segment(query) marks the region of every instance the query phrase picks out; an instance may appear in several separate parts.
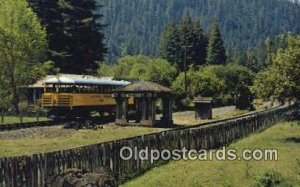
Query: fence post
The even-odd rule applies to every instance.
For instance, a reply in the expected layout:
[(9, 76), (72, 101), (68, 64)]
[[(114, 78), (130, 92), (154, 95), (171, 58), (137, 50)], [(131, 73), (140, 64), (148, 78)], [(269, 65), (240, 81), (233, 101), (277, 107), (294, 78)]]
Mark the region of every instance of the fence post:
[(36, 114), (37, 122), (39, 122), (39, 108), (37, 108)]
[(4, 124), (4, 108), (1, 108), (1, 124)]
[(23, 118), (22, 111), (20, 111), (20, 124), (23, 124)]

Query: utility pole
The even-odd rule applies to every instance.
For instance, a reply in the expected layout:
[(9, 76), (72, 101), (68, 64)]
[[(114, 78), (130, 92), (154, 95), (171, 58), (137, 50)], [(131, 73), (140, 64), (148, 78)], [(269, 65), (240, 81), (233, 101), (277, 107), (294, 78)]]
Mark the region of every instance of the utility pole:
[(187, 85), (187, 48), (191, 48), (192, 47), (191, 45), (187, 46), (189, 45), (185, 45), (181, 47), (184, 49), (184, 80), (185, 88), (185, 92), (186, 94), (188, 90)]

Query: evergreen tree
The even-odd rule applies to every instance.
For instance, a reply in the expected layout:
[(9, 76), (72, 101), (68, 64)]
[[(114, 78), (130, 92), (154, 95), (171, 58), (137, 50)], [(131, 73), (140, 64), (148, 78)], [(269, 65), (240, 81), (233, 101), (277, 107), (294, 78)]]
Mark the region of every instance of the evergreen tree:
[(98, 22), (102, 15), (97, 14), (93, 14), (93, 10), (97, 8), (96, 4), (94, 0), (66, 0), (60, 5), (64, 16), (64, 31), (66, 38), (66, 44), (65, 42), (67, 53), (71, 55), (67, 57), (61, 67), (63, 72), (70, 73), (75, 73), (79, 74), (88, 72), (88, 71), (97, 69), (97, 65), (96, 61), (102, 61), (106, 52), (106, 48), (105, 48), (103, 43), (104, 35), (100, 32), (103, 26)]
[(261, 68), (259, 63), (258, 62), (258, 58), (257, 53), (255, 49), (248, 49), (246, 52), (246, 58), (245, 63), (244, 65), (254, 72), (257, 73)]
[(300, 100), (300, 46), (300, 36), (287, 35), (287, 46), (278, 49), (273, 55), (272, 64), (264, 71), (258, 73), (255, 79), (253, 87), (251, 88), (254, 93), (259, 97), (265, 99), (269, 99), (278, 100), (282, 102)]
[(64, 23), (62, 11), (61, 7), (58, 5), (63, 1), (57, 0), (31, 0), (29, 1), (30, 5), (40, 18), (42, 25), (46, 28), (49, 48), (48, 55), (48, 59), (53, 60), (51, 61), (55, 62), (55, 66), (61, 68), (59, 69), (63, 70), (63, 65), (66, 57), (71, 55), (67, 53), (65, 44), (67, 43), (66, 38), (64, 34)]
[(288, 37), (290, 34), (291, 33), (287, 33), (285, 34), (281, 34), (271, 38), (269, 37), (264, 41), (262, 43), (258, 48), (257, 51), (257, 55), (259, 67), (259, 70), (264, 70), (268, 67), (273, 63), (273, 56), (276, 51), (280, 48), (286, 48), (288, 43)]
[[(182, 47), (186, 47), (187, 53), (187, 65), (201, 65), (205, 64), (206, 58), (205, 60), (206, 54), (207, 42), (207, 38), (203, 32), (203, 31), (200, 24), (200, 20), (198, 18), (196, 21), (192, 21), (192, 19), (190, 15), (186, 15), (188, 16), (183, 17), (179, 25), (178, 25), (180, 30), (181, 40), (181, 45)], [(182, 59), (184, 59), (184, 50), (182, 53)], [(180, 66), (182, 70), (183, 64), (183, 62)]]
[(104, 33), (107, 39), (105, 40), (106, 44), (109, 48), (108, 60), (112, 62), (121, 56), (120, 43), (124, 43), (128, 49), (127, 53), (132, 54), (155, 55), (160, 38), (161, 33), (168, 24), (175, 20), (180, 20), (188, 11), (192, 18), (200, 17), (202, 29), (207, 32), (215, 17), (220, 21), (221, 31), (225, 43), (226, 51), (245, 51), (250, 48), (255, 48), (267, 37), (273, 37), (281, 33), (287, 32), (300, 33), (300, 5), (294, 3), (290, 0), (239, 0), (149, 0), (95, 0), (104, 3), (105, 7), (99, 11), (104, 14), (103, 21), (110, 25), (104, 29)]
[(158, 48), (158, 50), (159, 56), (166, 60), (174, 66), (177, 67), (181, 63), (182, 59), (182, 51), (180, 35), (179, 31), (177, 27), (176, 23), (172, 23), (168, 25), (167, 25), (165, 29), (162, 34)]
[(188, 45), (192, 44), (194, 38), (193, 37), (193, 22), (191, 17), (189, 15), (183, 17), (178, 25), (180, 32), (181, 37), (181, 41), (182, 45)]
[(179, 24), (173, 23), (167, 26), (162, 34), (161, 39), (159, 45), (159, 55), (163, 58), (167, 60), (171, 63), (176, 65), (180, 70), (184, 70), (184, 61), (186, 57), (187, 62), (187, 66), (192, 65), (190, 64), (196, 65), (200, 65), (205, 63), (206, 52), (207, 44), (207, 38), (203, 32), (201, 28), (199, 20), (193, 22), (191, 17), (189, 15), (182, 18)]
[(46, 27), (49, 43), (49, 49), (50, 47), (48, 58), (55, 62), (55, 66), (59, 68), (64, 73), (73, 73), (80, 74), (89, 72), (90, 70), (95, 71), (97, 68), (97, 61), (102, 61), (107, 50), (103, 43), (104, 36), (101, 31), (103, 26), (100, 22), (102, 15), (94, 13), (99, 8), (94, 0), (83, 0), (79, 1), (75, 0), (30, 0), (32, 6), (40, 18), (42, 23)]
[(208, 41), (207, 37), (204, 33), (202, 29), (200, 24), (200, 20), (196, 20), (193, 25), (193, 35), (194, 39), (192, 42), (194, 47), (193, 48), (192, 57), (195, 61), (195, 64), (200, 65), (201, 65), (205, 64), (206, 60), (207, 52)]
[(226, 63), (226, 57), (224, 44), (220, 31), (219, 26), (217, 22), (214, 22), (212, 26), (212, 28), (209, 34), (209, 42), (207, 52), (207, 62), (208, 64), (217, 65), (221, 65)]
[(184, 62), (186, 59), (187, 67), (192, 64), (196, 64), (194, 57), (193, 59), (194, 53), (194, 39), (195, 39), (193, 35), (193, 22), (191, 17), (188, 15), (183, 17), (178, 25), (180, 32), (181, 40), (182, 54), (181, 52), (182, 57), (181, 58), (182, 60), (178, 67), (182, 70), (184, 70), (185, 69)]

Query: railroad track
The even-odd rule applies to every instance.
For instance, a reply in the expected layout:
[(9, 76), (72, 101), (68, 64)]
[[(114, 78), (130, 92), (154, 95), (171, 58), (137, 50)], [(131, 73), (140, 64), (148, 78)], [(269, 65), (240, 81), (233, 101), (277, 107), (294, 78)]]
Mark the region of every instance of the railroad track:
[[(60, 125), (65, 125), (65, 127), (70, 128), (79, 129), (81, 128), (86, 124), (91, 127), (105, 124), (109, 123), (114, 122), (115, 118), (114, 116), (106, 116), (97, 118), (79, 119), (62, 120), (44, 121), (39, 122), (21, 123), (1, 125), (0, 126), (0, 132), (3, 131), (7, 131), (23, 129), (31, 128), (36, 127), (46, 127)], [(193, 128), (197, 128), (201, 126), (201, 127), (216, 123), (221, 122), (242, 118), (247, 116), (258, 115), (258, 114), (277, 109), (285, 106), (277, 106), (271, 109), (256, 111), (251, 112), (237, 116), (226, 118), (224, 119), (214, 120), (196, 125), (193, 126)], [(189, 126), (180, 126), (176, 128), (178, 129), (182, 129), (192, 128)]]
[(100, 125), (112, 122), (116, 119), (115, 118), (110, 116), (106, 116), (108, 117), (97, 118), (81, 119), (59, 120), (53, 120), (36, 122), (20, 123), (10, 124), (6, 124), (0, 125), (0, 132), (3, 131), (7, 131), (23, 129), (31, 128), (36, 127), (47, 127), (61, 125), (65, 125), (73, 123), (85, 123), (88, 121), (92, 123), (96, 123)]
[(0, 131), (8, 131), (22, 129), (30, 128), (35, 127), (41, 127), (52, 126), (57, 125), (62, 123), (59, 121), (42, 121), (40, 122), (35, 122), (23, 123), (7, 124), (0, 125)]

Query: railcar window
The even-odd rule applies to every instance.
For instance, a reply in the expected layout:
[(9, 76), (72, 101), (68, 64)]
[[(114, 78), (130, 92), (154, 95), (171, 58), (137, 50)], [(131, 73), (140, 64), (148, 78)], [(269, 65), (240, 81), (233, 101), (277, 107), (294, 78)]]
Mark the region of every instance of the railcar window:
[(59, 85), (59, 92), (66, 93), (72, 93), (74, 89), (74, 85)]
[(103, 86), (99, 86), (99, 93), (103, 93)]
[(54, 84), (47, 84), (45, 87), (45, 91), (47, 92), (54, 93), (52, 92), (69, 93), (99, 93), (108, 94), (112, 93), (113, 90), (117, 88), (117, 86), (107, 85), (99, 85), (101, 86), (95, 85), (84, 85), (58, 84), (60, 85)]
[(57, 91), (57, 85), (51, 84), (46, 84), (45, 88), (46, 90), (46, 92), (48, 92), (52, 93)]
[(90, 86), (85, 86), (84, 89), (84, 93), (89, 93), (90, 91)]
[(99, 90), (99, 86), (95, 86), (95, 93), (100, 93)]
[(82, 93), (83, 87), (84, 86), (79, 85), (75, 86), (77, 87), (76, 92), (78, 93)]
[(108, 90), (107, 93), (111, 93), (112, 87), (110, 86), (108, 86)]

